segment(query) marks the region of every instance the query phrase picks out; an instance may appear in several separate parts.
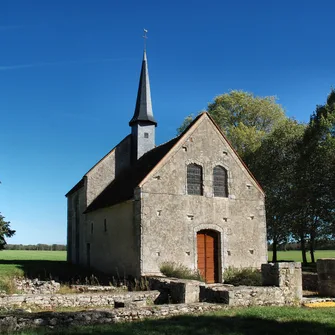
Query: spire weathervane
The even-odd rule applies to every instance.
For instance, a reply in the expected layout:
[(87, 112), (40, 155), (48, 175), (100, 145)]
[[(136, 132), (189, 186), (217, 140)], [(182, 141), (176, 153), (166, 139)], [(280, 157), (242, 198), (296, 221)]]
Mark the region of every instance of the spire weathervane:
[(144, 40), (144, 51), (146, 51), (146, 41), (148, 37), (147, 36), (148, 30), (147, 29), (143, 29), (144, 31), (144, 35), (142, 36)]

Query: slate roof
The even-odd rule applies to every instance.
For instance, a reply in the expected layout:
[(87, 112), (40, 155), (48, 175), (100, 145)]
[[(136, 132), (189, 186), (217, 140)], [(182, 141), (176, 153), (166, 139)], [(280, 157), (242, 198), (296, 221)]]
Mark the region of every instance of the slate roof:
[(102, 208), (111, 206), (133, 198), (134, 190), (140, 183), (171, 149), (196, 121), (200, 118), (202, 114), (199, 114), (179, 136), (161, 145), (156, 147), (145, 154), (131, 166), (120, 173), (102, 192), (87, 208), (85, 212), (86, 213)]
[(131, 166), (120, 173), (88, 207), (85, 213), (102, 208), (114, 205), (133, 198), (134, 190), (138, 185), (159, 162), (170, 150), (177, 141), (178, 141), (179, 137), (173, 139), (168, 142), (153, 149), (145, 154)]
[(133, 116), (129, 123), (130, 127), (131, 126), (139, 122), (144, 122), (152, 124), (157, 125), (153, 115), (151, 98), (149, 78), (147, 62), (146, 52), (144, 51), (141, 71), (137, 97), (135, 111)]

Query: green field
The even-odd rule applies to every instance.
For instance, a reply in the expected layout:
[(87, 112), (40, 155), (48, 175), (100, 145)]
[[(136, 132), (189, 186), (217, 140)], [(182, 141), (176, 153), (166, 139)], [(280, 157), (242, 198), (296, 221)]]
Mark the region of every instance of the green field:
[[(14, 250), (4, 250), (0, 252), (0, 278), (6, 276), (18, 276), (37, 277), (43, 279), (51, 279), (49, 278), (59, 279), (65, 281), (71, 281), (78, 277), (76, 274), (80, 274), (81, 277), (89, 275), (88, 271), (78, 267), (76, 267), (65, 262), (66, 258), (66, 251), (36, 251)], [(297, 261), (302, 261), (301, 255), (301, 251), (278, 251), (278, 260)], [(335, 257), (335, 250), (321, 250), (315, 252), (316, 259), (323, 258)], [(269, 262), (272, 258), (272, 252), (269, 252)], [(308, 259), (310, 262), (310, 256), (308, 252)]]
[(58, 261), (65, 261), (66, 259), (66, 251), (42, 251), (28, 250), (30, 251), (24, 250), (2, 250), (4, 251), (0, 251), (0, 261), (3, 260), (35, 260)]
[[(289, 261), (293, 261), (302, 262), (302, 255), (300, 250), (295, 250), (293, 251), (279, 251), (278, 254), (278, 260), (281, 261), (285, 260)], [(316, 260), (319, 258), (335, 258), (335, 250), (318, 250), (315, 252), (315, 256)], [(270, 250), (268, 253), (268, 260), (271, 261), (272, 259), (272, 253)], [(310, 257), (310, 253), (308, 251), (307, 255), (307, 259), (309, 263), (311, 261)]]
[(36, 330), (20, 332), (19, 334), (75, 334), (134, 335), (160, 335), (158, 334), (173, 335), (257, 335), (310, 335), (314, 334), (325, 335), (335, 334), (335, 308), (310, 309), (298, 307), (251, 307), (247, 308), (230, 308), (216, 312), (206, 313), (202, 315), (188, 315), (171, 317), (166, 319), (150, 320), (146, 320), (138, 322), (124, 323), (83, 327), (48, 330)]
[(25, 275), (25, 265), (29, 264), (33, 265), (37, 265), (41, 261), (45, 263), (45, 261), (48, 262), (54, 261), (58, 262), (62, 261), (63, 263), (66, 259), (66, 251), (36, 251), (14, 250), (4, 250), (0, 252), (0, 278), (4, 276), (21, 276)]
[[(4, 250), (0, 252), (0, 262), (4, 260), (30, 260), (59, 261), (66, 261), (66, 251), (36, 251), (14, 250)], [(298, 261), (302, 262), (301, 251), (278, 251), (278, 260)], [(335, 258), (335, 250), (317, 250), (315, 254), (316, 259), (321, 258)], [(272, 258), (272, 252), (268, 251), (269, 260), (273, 259)], [(308, 261), (310, 261), (310, 255), (308, 252), (307, 255)]]
[(32, 279), (37, 278), (41, 280), (49, 280), (53, 279), (62, 283), (101, 283), (108, 284), (111, 279), (107, 276), (96, 271), (70, 264), (66, 262), (66, 251), (36, 251), (14, 250), (4, 250), (0, 252), (0, 290), (3, 289), (9, 293), (13, 293), (9, 283), (9, 279), (15, 276), (24, 276)]

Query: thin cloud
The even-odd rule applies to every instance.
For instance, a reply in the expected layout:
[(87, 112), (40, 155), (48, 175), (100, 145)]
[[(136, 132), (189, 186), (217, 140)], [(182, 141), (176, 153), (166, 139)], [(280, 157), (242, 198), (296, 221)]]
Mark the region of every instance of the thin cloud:
[(134, 60), (134, 58), (104, 58), (102, 59), (91, 59), (62, 61), (54, 62), (43, 62), (26, 64), (8, 65), (4, 66), (0, 66), (0, 71), (6, 71), (23, 69), (34, 68), (53, 66), (75, 65), (90, 64), (97, 63), (112, 62), (125, 61)]

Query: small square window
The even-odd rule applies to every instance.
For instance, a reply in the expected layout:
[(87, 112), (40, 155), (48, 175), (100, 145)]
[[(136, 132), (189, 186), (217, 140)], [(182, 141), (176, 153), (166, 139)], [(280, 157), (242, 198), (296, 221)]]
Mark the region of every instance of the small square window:
[(149, 138), (149, 133), (145, 132), (144, 134), (144, 138)]

